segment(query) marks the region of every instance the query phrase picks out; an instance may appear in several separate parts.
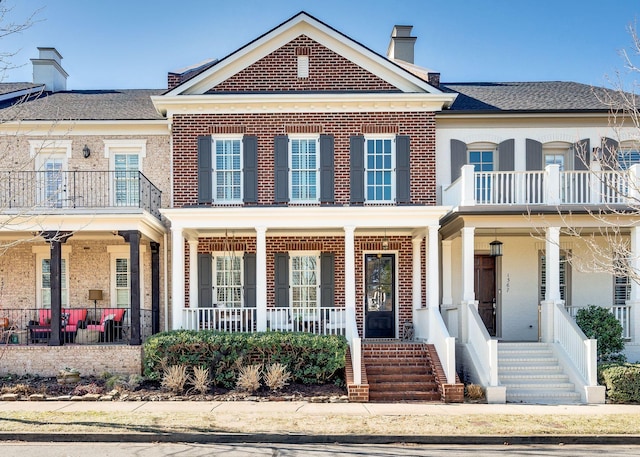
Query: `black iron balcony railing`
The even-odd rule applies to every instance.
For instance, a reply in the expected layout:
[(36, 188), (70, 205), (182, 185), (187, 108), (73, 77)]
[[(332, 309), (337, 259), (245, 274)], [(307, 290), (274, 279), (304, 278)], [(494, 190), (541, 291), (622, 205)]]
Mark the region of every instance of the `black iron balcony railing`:
[(5, 210), (10, 209), (23, 211), (53, 209), (112, 209), (128, 207), (140, 208), (160, 219), (161, 191), (140, 171), (66, 171), (54, 170), (52, 171), (0, 171), (0, 209)]

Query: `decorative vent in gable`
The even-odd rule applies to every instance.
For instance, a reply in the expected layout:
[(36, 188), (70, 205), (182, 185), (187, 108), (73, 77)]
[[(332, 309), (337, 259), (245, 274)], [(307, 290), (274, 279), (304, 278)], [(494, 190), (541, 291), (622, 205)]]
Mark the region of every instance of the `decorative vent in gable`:
[(312, 49), (308, 46), (299, 46), (295, 48), (295, 53), (297, 57), (298, 78), (309, 78), (309, 57)]

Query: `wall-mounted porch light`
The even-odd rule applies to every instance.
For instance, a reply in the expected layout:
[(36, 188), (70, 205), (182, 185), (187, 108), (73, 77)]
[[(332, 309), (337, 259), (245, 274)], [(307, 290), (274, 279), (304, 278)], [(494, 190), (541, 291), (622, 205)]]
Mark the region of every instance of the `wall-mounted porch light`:
[(489, 244), (490, 248), (490, 256), (495, 257), (502, 256), (503, 254), (503, 243), (499, 241), (496, 239)]

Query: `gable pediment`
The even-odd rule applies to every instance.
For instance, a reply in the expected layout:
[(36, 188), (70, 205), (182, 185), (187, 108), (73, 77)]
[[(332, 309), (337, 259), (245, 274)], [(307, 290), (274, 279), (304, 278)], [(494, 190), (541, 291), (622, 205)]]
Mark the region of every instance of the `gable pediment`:
[[(169, 91), (166, 96), (197, 95), (220, 93), (293, 92), (297, 91), (310, 92), (395, 92), (433, 94), (443, 94), (438, 89), (382, 56), (374, 52), (305, 13), (300, 13), (292, 18), (216, 63), (206, 70)], [(297, 53), (301, 47), (309, 50), (309, 77), (304, 80), (297, 77)]]

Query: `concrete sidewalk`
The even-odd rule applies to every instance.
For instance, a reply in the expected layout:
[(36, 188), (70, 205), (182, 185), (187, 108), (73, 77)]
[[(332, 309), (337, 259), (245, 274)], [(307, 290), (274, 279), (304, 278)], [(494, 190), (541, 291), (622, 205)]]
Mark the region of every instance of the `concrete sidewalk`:
[[(19, 401), (14, 402), (4, 401), (0, 403), (0, 424), (4, 412), (89, 412), (157, 414), (187, 413), (194, 414), (216, 413), (244, 417), (248, 420), (259, 417), (272, 417), (276, 414), (285, 414), (303, 417), (318, 416), (319, 420), (324, 416), (346, 415), (365, 418), (377, 416), (467, 416), (490, 415), (578, 415), (591, 417), (609, 415), (640, 414), (640, 405), (555, 405), (511, 404), (370, 403), (259, 402), (244, 401), (230, 402), (213, 401), (209, 402), (145, 402)], [(640, 445), (640, 435), (544, 435), (524, 436), (470, 435), (442, 436), (436, 434), (422, 435), (371, 435), (361, 434), (339, 435), (307, 435), (300, 433), (223, 433), (219, 432), (203, 433), (152, 433), (127, 430), (117, 433), (38, 433), (0, 432), (0, 441), (13, 440), (39, 442), (148, 442), (257, 443), (270, 442), (298, 444), (321, 443), (372, 444), (405, 443), (428, 444), (609, 444)]]

